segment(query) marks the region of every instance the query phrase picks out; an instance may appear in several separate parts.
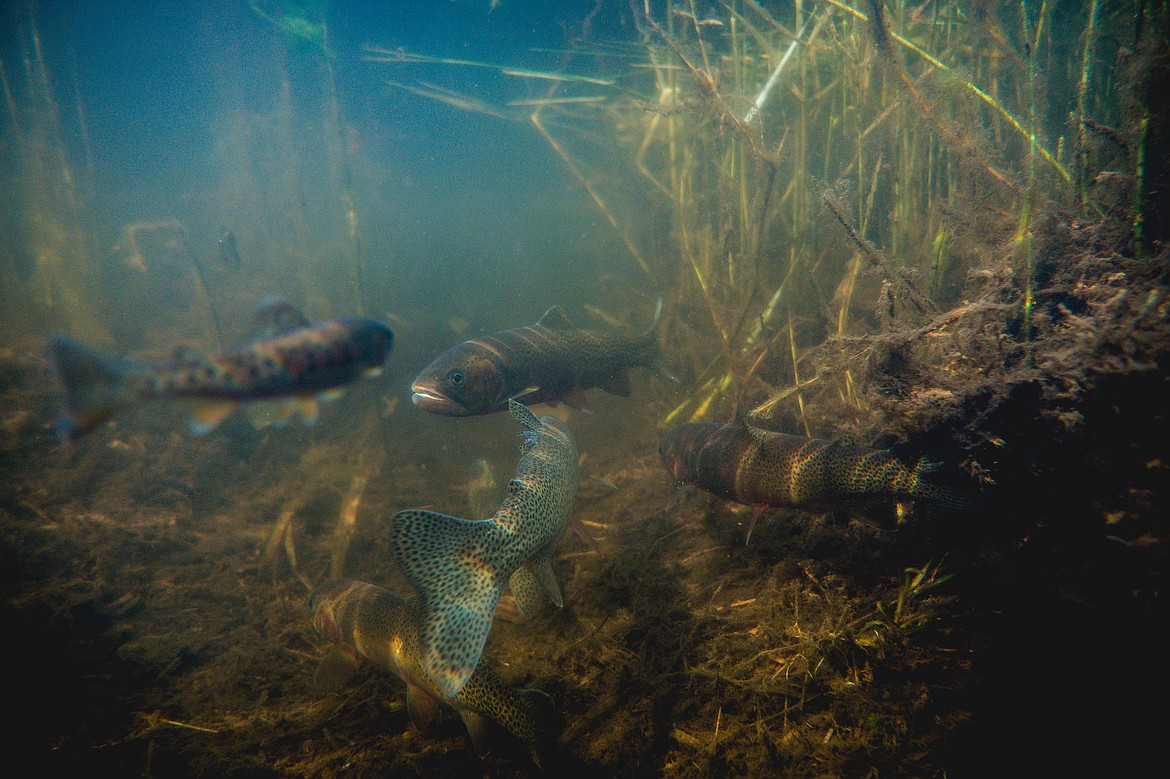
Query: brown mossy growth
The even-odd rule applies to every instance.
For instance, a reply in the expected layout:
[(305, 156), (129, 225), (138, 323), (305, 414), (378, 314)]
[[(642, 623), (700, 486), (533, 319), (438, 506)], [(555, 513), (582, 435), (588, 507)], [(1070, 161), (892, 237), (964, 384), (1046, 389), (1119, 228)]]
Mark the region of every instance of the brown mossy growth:
[[(1105, 699), (1121, 726), (1141, 726), (1126, 714), (1154, 660), (1140, 643), (1163, 614), (1158, 595), (1168, 550), (1164, 457), (1169, 298), (1160, 274), (1170, 256), (1136, 260), (1115, 251), (1126, 231), (1116, 223), (1090, 225), (1050, 219), (1036, 247), (1036, 307), (1031, 341), (1021, 337), (1020, 288), (1001, 257), (970, 281), (971, 301), (918, 324), (895, 319), (877, 336), (831, 339), (813, 355), (823, 378), (805, 388), (805, 420), (820, 434), (873, 443), (885, 435), (938, 459), (959, 463), (1008, 499), (973, 519), (918, 513), (891, 533), (845, 517), (769, 509), (744, 547), (751, 511), (672, 487), (654, 452), (654, 408), (631, 412), (629, 399), (614, 399), (571, 421), (588, 455), (582, 470), (619, 488), (583, 487), (577, 514), (597, 534), (600, 554), (571, 537), (556, 560), (567, 608), (529, 624), (494, 628), (487, 651), (515, 684), (549, 691), (566, 721), (557, 764), (606, 775), (938, 775), (964, 765), (987, 766), (979, 751), (988, 739), (1011, 741), (1040, 715), (1076, 732), (1084, 710), (1062, 690), (1075, 671), (1104, 662), (1124, 679)], [(315, 430), (318, 442), (235, 430), (208, 439), (175, 438), (171, 419), (142, 416), (99, 434), (97, 446), (65, 452), (47, 444), (54, 397), (35, 360), (8, 355), (10, 407), (42, 410), (40, 425), (17, 421), (3, 438), (3, 556), (10, 622), (27, 638), (20, 665), (38, 673), (56, 699), (72, 696), (76, 726), (63, 738), (49, 712), (34, 710), (27, 721), (57, 766), (99, 763), (111, 773), (335, 775), (347, 772), (521, 774), (526, 770), (505, 745), (482, 763), (453, 715), (422, 733), (411, 726), (398, 681), (365, 670), (339, 693), (321, 693), (311, 684), (321, 650), (304, 613), (305, 588), (288, 565), (263, 558), (281, 511), (300, 499), (289, 525), (299, 570), (311, 579), (329, 568), (339, 507), (369, 432), (365, 415)], [(406, 504), (463, 500), (463, 465), (441, 472), (444, 450), (425, 430), (400, 432), (396, 444), (419, 458), (389, 464), (363, 498), (346, 573), (398, 587), (378, 519)], [(848, 369), (861, 379), (859, 407), (845, 402), (827, 377)], [(789, 403), (776, 405), (772, 426), (799, 430), (803, 416)], [(1053, 705), (1026, 696), (1036, 682)], [(996, 703), (1022, 700), (1019, 713)]]
[(1006, 173), (995, 167), (985, 150), (985, 146), (979, 143), (971, 133), (943, 116), (917, 86), (907, 73), (893, 47), (886, 17), (883, 0), (869, 0), (870, 12), (869, 19), (874, 42), (883, 63), (893, 74), (910, 96), (925, 118), (933, 126), (949, 147), (963, 163), (986, 173), (993, 180), (1016, 194), (1023, 194), (1023, 188)]

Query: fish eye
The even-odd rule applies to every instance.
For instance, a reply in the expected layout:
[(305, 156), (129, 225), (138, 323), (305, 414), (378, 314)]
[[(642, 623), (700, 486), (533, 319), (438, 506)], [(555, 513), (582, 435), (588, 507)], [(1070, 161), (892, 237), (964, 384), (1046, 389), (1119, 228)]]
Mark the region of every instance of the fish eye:
[(449, 372), (448, 375), (448, 380), (455, 386), (461, 386), (465, 380), (465, 376), (463, 372), (456, 369)]

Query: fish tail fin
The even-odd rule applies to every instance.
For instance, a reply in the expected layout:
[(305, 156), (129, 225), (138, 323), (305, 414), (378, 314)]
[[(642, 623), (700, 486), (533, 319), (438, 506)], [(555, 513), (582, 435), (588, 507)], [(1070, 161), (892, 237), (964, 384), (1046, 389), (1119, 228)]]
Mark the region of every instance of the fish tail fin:
[(964, 474), (957, 469), (923, 460), (918, 465), (915, 471), (915, 482), (911, 493), (914, 498), (923, 500), (945, 509), (971, 512), (978, 510), (979, 498), (975, 484)]
[(556, 737), (563, 730), (564, 722), (562, 715), (549, 695), (538, 689), (526, 689), (519, 692), (526, 720), (530, 723), (529, 737), (525, 739), (528, 745), (533, 761), (538, 767), (542, 767), (542, 759)]
[(556, 737), (564, 728), (564, 719), (549, 695), (538, 689), (516, 690), (515, 704), (507, 707), (513, 709), (509, 715), (494, 723), (493, 718), (471, 708), (460, 708), (459, 714), (464, 723), (477, 754), (482, 757), (489, 753), (493, 731), (500, 727), (510, 732), (525, 744), (536, 767), (543, 767), (542, 762)]
[(49, 340), (47, 352), (66, 391), (67, 396), (55, 426), (56, 436), (63, 442), (72, 441), (97, 427), (121, 411), (132, 406), (141, 398), (126, 380), (130, 374), (147, 370), (142, 364), (102, 352), (70, 338), (58, 336)]
[(498, 550), (506, 547), (500, 528), (490, 520), (467, 520), (423, 510), (408, 510), (397, 513), (391, 520), (391, 544), (403, 572), (418, 592), (421, 602), (421, 625), (423, 664), (429, 676), (447, 696), (453, 696), (462, 689), (476, 668), (501, 594), (512, 570), (505, 570)]

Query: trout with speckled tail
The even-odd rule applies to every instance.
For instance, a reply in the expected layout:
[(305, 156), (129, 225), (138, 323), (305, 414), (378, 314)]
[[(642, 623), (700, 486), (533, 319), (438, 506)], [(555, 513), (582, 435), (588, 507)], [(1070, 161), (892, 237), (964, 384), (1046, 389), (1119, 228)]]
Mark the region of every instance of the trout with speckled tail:
[(906, 499), (926, 501), (948, 509), (973, 510), (973, 485), (957, 482), (959, 477), (926, 460), (908, 461), (890, 451), (778, 433), (753, 427), (739, 413), (731, 423), (691, 423), (680, 425), (667, 432), (660, 444), (660, 454), (667, 470), (680, 482), (692, 483), (720, 497), (757, 508), (748, 531), (748, 540), (763, 509), (777, 506), (806, 509), (834, 509), (878, 499)]
[(531, 410), (513, 400), (508, 402), (513, 417), (523, 428), (523, 452), (500, 507), (489, 520), (468, 520), (419, 509), (401, 511), (390, 520), (391, 547), (401, 568), (420, 596), (423, 662), (428, 674), (447, 696), (458, 694), (475, 671), (503, 589), (512, 578), (512, 591), (522, 612), (528, 614), (537, 604), (532, 599), (538, 595), (561, 607), (563, 600), (551, 566), (552, 553), (569, 524), (578, 485), (578, 456), (576, 444), (567, 426), (553, 415), (535, 416)]
[(173, 398), (188, 400), (193, 407), (192, 433), (203, 434), (214, 428), (243, 402), (282, 399), (281, 421), (298, 411), (308, 425), (317, 419), (317, 399), (331, 399), (347, 384), (363, 376), (377, 376), (394, 343), (390, 327), (372, 318), (350, 317), (314, 323), (286, 299), (271, 296), (260, 305), (254, 321), (261, 333), (252, 341), (208, 356), (192, 348), (178, 348), (171, 360), (154, 366), (107, 354), (67, 337), (52, 337), (46, 349), (68, 394), (55, 429), (60, 440), (69, 442), (98, 427), (119, 412), (149, 402)]
[(321, 636), (334, 643), (333, 651), (326, 653), (318, 670), (318, 683), (325, 687), (336, 686), (330, 682), (341, 677), (356, 663), (356, 653), (377, 667), (394, 673), (407, 684), (407, 709), (414, 725), (423, 730), (435, 719), (441, 701), (447, 701), (461, 716), (477, 753), (482, 756), (488, 751), (491, 736), (489, 723), (495, 723), (525, 744), (538, 766), (542, 753), (560, 728), (561, 718), (549, 696), (538, 690), (510, 688), (487, 664), (480, 664), (460, 691), (449, 700), (425, 672), (422, 663), (417, 598), (404, 598), (378, 586), (355, 580), (336, 579), (323, 582), (311, 592), (308, 602), (312, 623)]

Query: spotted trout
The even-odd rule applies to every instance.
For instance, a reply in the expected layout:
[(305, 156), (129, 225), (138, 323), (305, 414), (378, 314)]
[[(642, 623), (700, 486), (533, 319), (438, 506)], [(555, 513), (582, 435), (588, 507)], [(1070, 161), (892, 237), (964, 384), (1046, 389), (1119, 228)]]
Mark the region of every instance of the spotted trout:
[(272, 297), (262, 303), (254, 320), (261, 334), (252, 341), (209, 355), (181, 346), (168, 361), (151, 365), (108, 354), (66, 337), (52, 337), (46, 349), (68, 394), (55, 428), (61, 441), (73, 440), (103, 424), (119, 412), (149, 402), (175, 398), (189, 401), (195, 410), (191, 430), (198, 435), (213, 429), (244, 401), (283, 399), (282, 421), (299, 411), (307, 425), (317, 419), (317, 398), (332, 398), (344, 386), (362, 376), (377, 376), (394, 343), (391, 328), (373, 318), (351, 317), (313, 323), (285, 299)]
[[(490, 519), (468, 520), (419, 509), (401, 511), (390, 520), (391, 547), (402, 570), (416, 590), (421, 601), (422, 658), (427, 673), (447, 696), (458, 694), (476, 669), (500, 597), (511, 576), (520, 571), (520, 584), (535, 582), (558, 608), (564, 603), (551, 566), (551, 555), (568, 525), (578, 486), (577, 447), (567, 426), (553, 415), (536, 416), (526, 407), (512, 400), (509, 405), (513, 418), (524, 428), (522, 454), (500, 507)], [(513, 591), (519, 602), (524, 594)]]
[(313, 626), (325, 638), (365, 658), (377, 667), (394, 673), (406, 683), (408, 712), (415, 726), (423, 730), (432, 722), (442, 700), (453, 707), (463, 720), (477, 753), (482, 756), (487, 752), (490, 740), (489, 722), (502, 727), (526, 745), (535, 762), (540, 763), (541, 748), (555, 735), (561, 721), (549, 696), (536, 689), (519, 690), (509, 687), (487, 664), (480, 664), (459, 692), (449, 699), (428, 676), (422, 665), (417, 598), (404, 598), (375, 585), (353, 580), (336, 579), (323, 582), (312, 591), (308, 602)]
[(777, 506), (805, 509), (832, 509), (879, 499), (908, 499), (928, 501), (946, 508), (969, 510), (972, 504), (962, 488), (943, 482), (949, 476), (937, 465), (924, 460), (908, 461), (889, 451), (767, 431), (750, 426), (739, 413), (731, 423), (690, 423), (675, 427), (664, 436), (660, 444), (660, 454), (667, 470), (679, 481), (694, 484), (718, 496), (757, 508), (748, 532), (748, 539), (762, 509)]
[(583, 390), (596, 387), (615, 395), (627, 396), (632, 392), (627, 369), (635, 366), (651, 368), (672, 379), (668, 368), (659, 359), (655, 332), (662, 307), (659, 299), (653, 324), (641, 335), (624, 330), (594, 331), (579, 329), (559, 305), (549, 309), (537, 323), (468, 340), (444, 352), (414, 379), (412, 403), (428, 412), (450, 416), (470, 416), (506, 410), (510, 398), (527, 405), (560, 401), (578, 409), (586, 407)]

